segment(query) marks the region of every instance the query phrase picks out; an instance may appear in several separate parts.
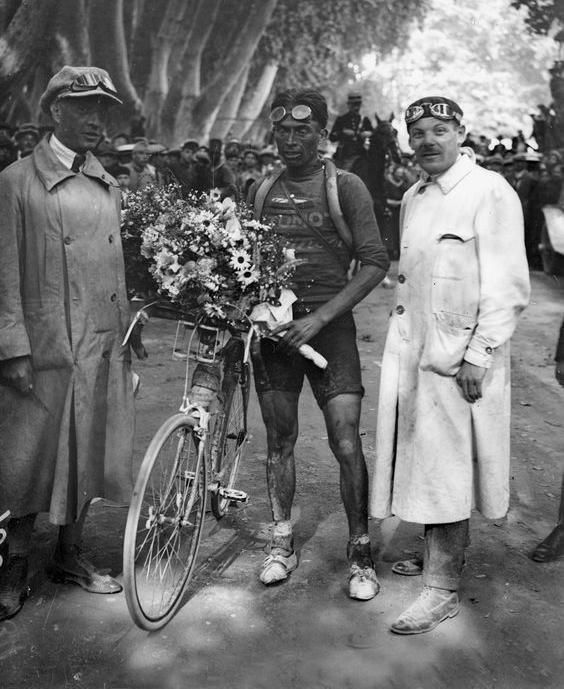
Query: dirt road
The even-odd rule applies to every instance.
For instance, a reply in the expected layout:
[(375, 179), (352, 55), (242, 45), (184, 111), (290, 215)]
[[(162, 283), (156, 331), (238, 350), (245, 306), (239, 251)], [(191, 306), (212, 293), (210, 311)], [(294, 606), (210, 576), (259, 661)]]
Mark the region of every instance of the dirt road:
[[(252, 495), (249, 506), (235, 510), (217, 525), (211, 518), (206, 528), (212, 540), (191, 587), (191, 596), (176, 618), (163, 630), (149, 635), (136, 628), (129, 618), (123, 595), (93, 596), (76, 587), (51, 584), (42, 572), (55, 542), (55, 528), (41, 520), (34, 542), (32, 596), (15, 619), (0, 625), (0, 689), (8, 689), (349, 689), (555, 689), (564, 687), (564, 561), (539, 566), (526, 556), (553, 526), (556, 516), (564, 453), (563, 393), (554, 381), (552, 357), (563, 308), (564, 287), (539, 273), (533, 275), (533, 299), (513, 340), (513, 391), (512, 502), (508, 518), (492, 524), (476, 516), (472, 522), (472, 538), (462, 592), (462, 614), (421, 637), (396, 637), (387, 627), (417, 594), (422, 583), (418, 577), (404, 578), (391, 574), (391, 561), (421, 551), (421, 527), (391, 519), (370, 525), (383, 591), (370, 603), (351, 602), (346, 595), (346, 523), (339, 496), (337, 467), (327, 448), (325, 430), (308, 388), (303, 394), (298, 449), (298, 482), (294, 518), (301, 564), (286, 584), (267, 589), (255, 578), (268, 537), (269, 512), (264, 479), (264, 434), (254, 398), (251, 403), (251, 435), (240, 485)], [(146, 342), (151, 359), (135, 366), (144, 381), (138, 401), (137, 462), (157, 426), (178, 407), (184, 366), (170, 357), (175, 328), (168, 322), (154, 320), (146, 328)], [(375, 416), (380, 361), (392, 292), (378, 287), (356, 310), (366, 391), (362, 422), (364, 447), (369, 467), (373, 459)], [(85, 553), (97, 563), (121, 573), (121, 543), (127, 509), (98, 502), (93, 508), (86, 529)]]

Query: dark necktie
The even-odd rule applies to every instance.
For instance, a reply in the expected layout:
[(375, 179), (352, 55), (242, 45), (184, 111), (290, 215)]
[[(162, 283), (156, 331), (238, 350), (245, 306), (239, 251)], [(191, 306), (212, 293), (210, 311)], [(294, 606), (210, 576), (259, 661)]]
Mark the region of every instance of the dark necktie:
[(77, 154), (74, 159), (72, 164), (71, 169), (73, 172), (78, 173), (80, 170), (85, 161), (86, 157), (84, 154)]

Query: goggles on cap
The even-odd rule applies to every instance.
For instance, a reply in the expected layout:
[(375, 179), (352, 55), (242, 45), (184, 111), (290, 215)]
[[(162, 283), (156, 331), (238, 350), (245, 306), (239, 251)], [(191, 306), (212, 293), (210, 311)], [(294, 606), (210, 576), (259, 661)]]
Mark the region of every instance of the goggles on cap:
[(448, 103), (433, 103), (425, 102), (420, 104), (408, 107), (405, 114), (405, 120), (408, 125), (420, 119), (424, 116), (434, 117), (441, 120), (450, 120), (455, 119), (459, 124), (462, 118), (460, 113), (452, 108)]
[(70, 86), (70, 91), (75, 93), (80, 92), (88, 92), (100, 88), (108, 93), (112, 95), (117, 95), (117, 90), (110, 78), (102, 74), (90, 72), (84, 72), (74, 79)]
[(291, 115), (293, 119), (300, 121), (306, 120), (312, 116), (312, 109), (307, 105), (300, 104), (295, 106), (289, 111), (283, 106), (278, 106), (271, 111), (270, 118), (273, 123), (280, 123), (287, 115)]

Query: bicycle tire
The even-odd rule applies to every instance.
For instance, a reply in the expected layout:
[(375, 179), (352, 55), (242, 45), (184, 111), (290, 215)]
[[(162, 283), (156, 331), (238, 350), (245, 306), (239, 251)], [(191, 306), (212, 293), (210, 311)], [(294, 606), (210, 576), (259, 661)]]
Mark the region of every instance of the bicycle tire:
[(151, 632), (161, 628), (173, 617), (181, 603), (196, 562), (206, 512), (207, 486), (204, 443), (198, 441), (194, 433), (195, 420), (179, 413), (166, 420), (153, 437), (142, 462), (129, 509), (125, 533), (123, 558), (124, 572), (124, 587), (127, 605), (133, 621), (141, 628)]
[[(222, 400), (213, 434), (211, 446), (211, 462), (214, 480), (218, 481), (220, 487), (233, 489), (236, 483), (247, 434), (247, 412), (249, 397), (249, 383), (250, 369), (248, 364), (242, 362), (242, 349), (240, 349), (226, 359), (225, 369), (220, 400)], [(228, 511), (230, 500), (222, 496), (218, 490), (212, 490), (211, 495), (211, 508), (216, 519), (221, 519)]]

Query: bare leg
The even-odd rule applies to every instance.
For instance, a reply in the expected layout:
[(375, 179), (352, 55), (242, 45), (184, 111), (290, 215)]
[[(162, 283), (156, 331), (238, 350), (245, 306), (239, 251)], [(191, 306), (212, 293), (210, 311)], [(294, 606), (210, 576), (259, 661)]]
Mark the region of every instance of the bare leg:
[[(260, 394), (259, 399), (261, 410), (267, 433), (267, 484), (273, 519), (275, 523), (282, 522), (289, 522), (295, 491), (295, 466), (294, 449), (298, 433), (298, 420), (297, 415), (299, 394), (292, 392), (269, 391)], [(275, 534), (271, 546), (289, 552), (293, 551), (293, 540), (291, 535)]]
[(356, 394), (342, 394), (330, 399), (323, 410), (327, 428), (330, 447), (340, 465), (340, 485), (341, 495), (348, 521), (350, 538), (348, 552), (349, 561), (365, 566), (372, 563), (368, 535), (368, 476), (359, 433), (361, 398)]
[(536, 547), (531, 556), (534, 561), (541, 562), (548, 562), (556, 559), (564, 555), (564, 473), (563, 475), (559, 511), (558, 518), (558, 522), (556, 526), (546, 538)]

